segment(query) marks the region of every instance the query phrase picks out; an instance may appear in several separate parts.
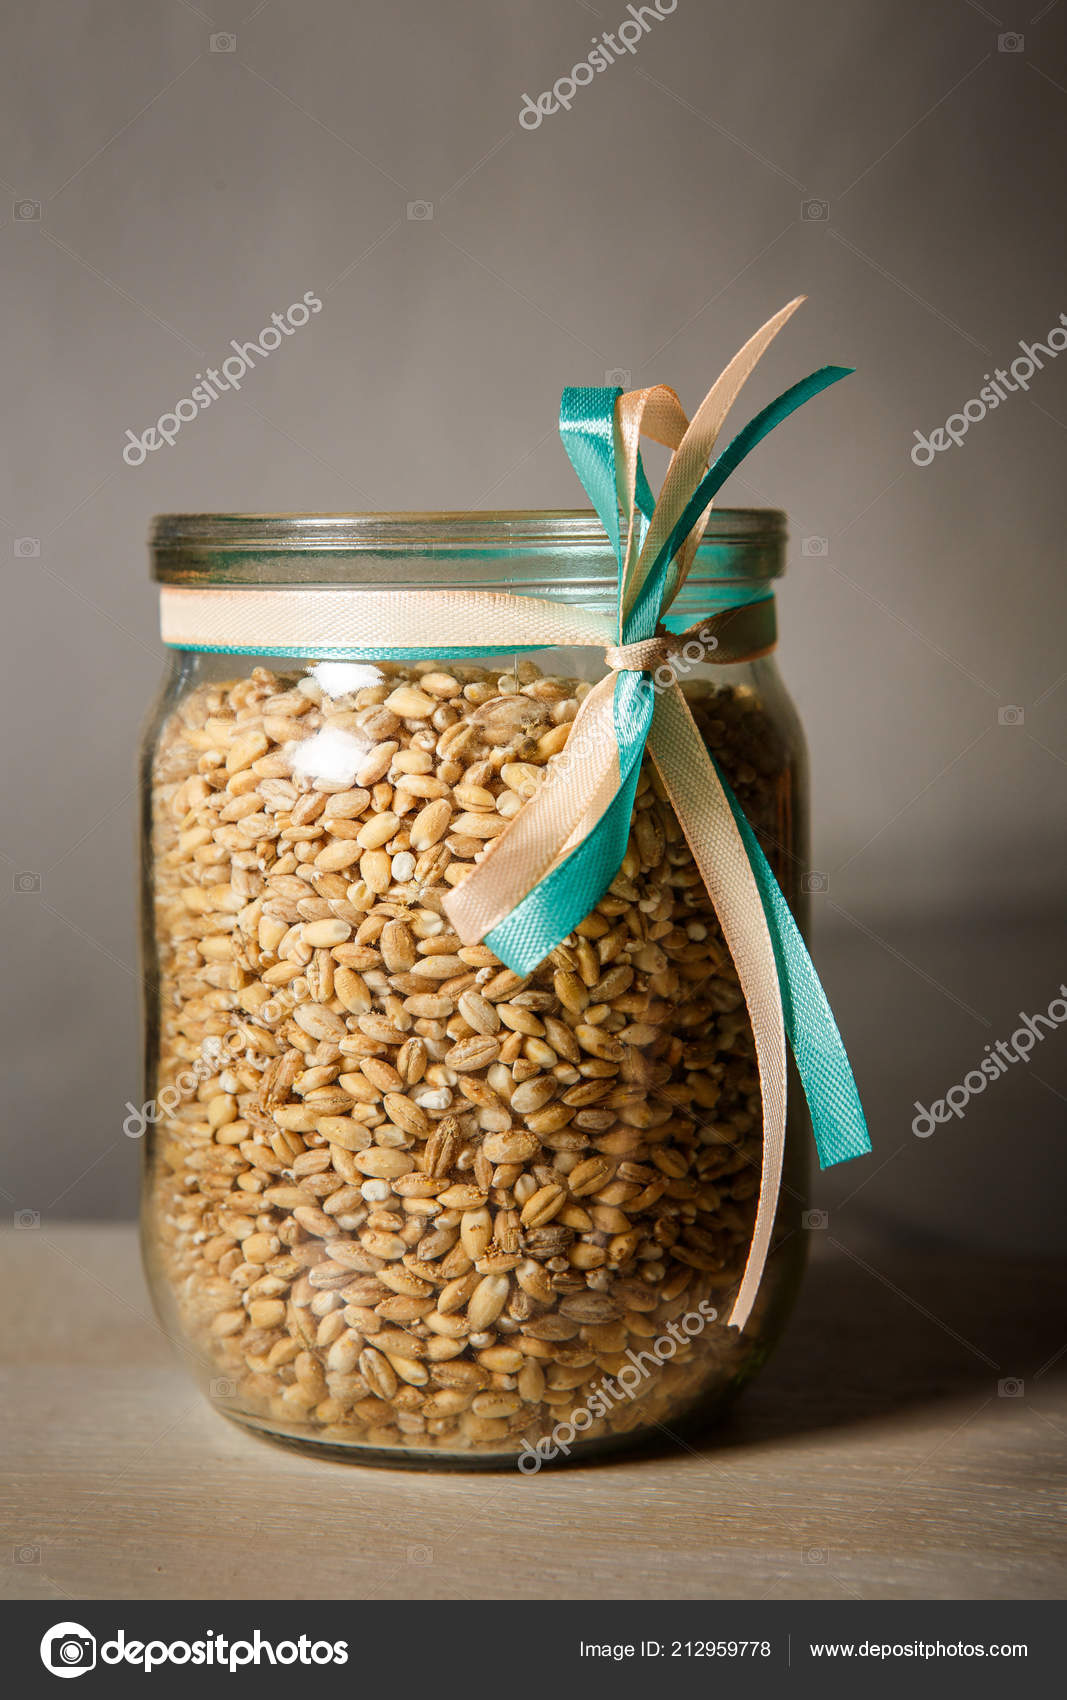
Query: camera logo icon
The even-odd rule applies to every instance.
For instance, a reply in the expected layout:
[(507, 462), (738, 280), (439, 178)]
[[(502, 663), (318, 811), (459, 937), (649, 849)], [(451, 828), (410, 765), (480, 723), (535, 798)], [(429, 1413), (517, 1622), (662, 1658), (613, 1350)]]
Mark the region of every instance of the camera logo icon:
[(613, 368), (605, 371), (604, 378), (605, 385), (609, 387), (620, 387), (624, 390), (629, 390), (631, 386), (631, 369)]
[(30, 1209), (21, 1209), (14, 1212), (13, 1219), (13, 1225), (16, 1230), (23, 1231), (30, 1231), (37, 1230), (41, 1224), (40, 1212)]
[(827, 1230), (829, 1226), (829, 1217), (828, 1212), (822, 1209), (812, 1209), (804, 1212), (802, 1218), (803, 1227), (807, 1230)]
[(1025, 716), (1023, 707), (1016, 705), (1002, 705), (997, 712), (997, 722), (1003, 726), (1020, 726), (1024, 724)]
[(40, 539), (32, 537), (24, 537), (13, 540), (13, 552), (16, 558), (38, 558), (41, 552)]
[(16, 221), (36, 222), (41, 220), (41, 202), (30, 199), (24, 199), (13, 202), (13, 216)]
[(805, 1550), (802, 1561), (807, 1564), (818, 1565), (829, 1565), (829, 1549), (812, 1547)]
[(24, 870), (13, 875), (12, 888), (16, 894), (38, 894), (41, 890), (41, 876), (35, 872)]
[(803, 538), (801, 548), (803, 556), (810, 558), (824, 558), (828, 556), (829, 550), (829, 540), (824, 537), (811, 536)]
[(829, 876), (824, 872), (814, 870), (802, 876), (801, 887), (804, 892), (810, 894), (824, 894), (828, 892), (829, 886)]
[(12, 1553), (13, 1563), (20, 1565), (36, 1565), (41, 1563), (42, 1555), (40, 1546), (26, 1545), (14, 1547)]
[(423, 1544), (408, 1547), (408, 1562), (415, 1565), (428, 1565), (433, 1563), (433, 1548)]
[(1022, 1398), (1024, 1394), (1024, 1382), (1020, 1379), (1012, 1377), (999, 1380), (997, 1384), (998, 1397), (1005, 1398)]
[(209, 39), (209, 48), (212, 53), (235, 53), (237, 46), (237, 39), (236, 34), (229, 32), (219, 32), (211, 35)]
[(802, 202), (801, 218), (806, 221), (827, 222), (830, 217), (830, 203), (824, 200), (813, 199)]
[(237, 1392), (236, 1384), (231, 1378), (215, 1378), (210, 1383), (210, 1392), (212, 1397), (222, 1399), (232, 1398)]
[(46, 1668), (59, 1677), (70, 1678), (82, 1675), (96, 1666), (96, 1638), (84, 1626), (74, 1622), (64, 1622), (54, 1626), (46, 1632), (41, 1642), (41, 1659)]
[(1025, 45), (1025, 36), (1016, 32), (1006, 32), (998, 35), (998, 51), (1002, 53), (1023, 53)]
[(432, 220), (434, 216), (434, 209), (433, 204), (423, 200), (416, 200), (406, 204), (406, 216), (409, 221), (425, 221)]

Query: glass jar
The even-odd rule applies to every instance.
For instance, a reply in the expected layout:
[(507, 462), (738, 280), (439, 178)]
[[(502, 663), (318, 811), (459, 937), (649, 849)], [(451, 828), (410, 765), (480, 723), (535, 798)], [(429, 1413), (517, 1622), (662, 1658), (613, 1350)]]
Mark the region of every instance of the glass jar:
[[(642, 772), (626, 861), (608, 893), (575, 932), (525, 980), (451, 934), (440, 901), (532, 791), (563, 747), (580, 699), (606, 668), (595, 647), (403, 661), (310, 652), (285, 635), (253, 655), (228, 627), (233, 590), (359, 587), (389, 595), (433, 587), (499, 589), (610, 614), (616, 606), (616, 561), (592, 513), (165, 517), (155, 522), (154, 571), (162, 586), (218, 593), (211, 647), (176, 647), (143, 747), (144, 917), (147, 999), (143, 1248), (156, 1310), (220, 1412), (277, 1439), (362, 1462), (540, 1467), (542, 1461), (616, 1446), (719, 1409), (764, 1359), (795, 1294), (802, 1258), (807, 1122), (795, 1093), (774, 1242), (752, 1314), (742, 1333), (724, 1323), (751, 1241), (761, 1162), (761, 1105), (748, 1014), (711, 905), (651, 763)], [(802, 735), (772, 657), (737, 665), (678, 663), (694, 715), (797, 913), (807, 849), (807, 789)], [(770, 511), (715, 511), (670, 623), (679, 630), (728, 603), (766, 597), (783, 566), (784, 516)]]

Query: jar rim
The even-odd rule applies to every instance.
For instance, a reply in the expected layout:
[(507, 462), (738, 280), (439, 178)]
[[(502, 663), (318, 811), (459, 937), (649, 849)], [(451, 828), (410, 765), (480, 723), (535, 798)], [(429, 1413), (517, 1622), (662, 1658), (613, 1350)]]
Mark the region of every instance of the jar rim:
[[(185, 543), (226, 547), (325, 547), (362, 549), (416, 542), (444, 547), (483, 544), (549, 543), (565, 546), (607, 545), (602, 525), (593, 509), (567, 510), (451, 510), (358, 512), (220, 513), (164, 513), (153, 517), (150, 540), (153, 547), (174, 547)], [(752, 540), (783, 536), (786, 523), (784, 511), (768, 508), (712, 509), (704, 535), (707, 541)]]
[[(523, 578), (548, 573), (571, 583), (614, 584), (618, 566), (598, 516), (590, 510), (553, 510), (326, 513), (190, 513), (155, 515), (150, 535), (154, 579), (165, 584), (270, 584), (326, 582), (408, 582), (421, 571), (432, 575), (444, 566), (479, 577)], [(781, 574), (787, 516), (778, 509), (712, 509), (694, 564), (695, 580), (766, 580)]]

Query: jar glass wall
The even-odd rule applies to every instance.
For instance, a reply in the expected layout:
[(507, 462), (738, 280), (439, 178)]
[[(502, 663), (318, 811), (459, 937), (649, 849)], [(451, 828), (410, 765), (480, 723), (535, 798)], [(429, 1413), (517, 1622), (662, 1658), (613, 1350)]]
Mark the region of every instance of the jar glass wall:
[[(228, 1415), (276, 1437), (368, 1461), (490, 1465), (554, 1453), (553, 1437), (588, 1453), (719, 1407), (761, 1362), (789, 1307), (799, 1274), (806, 1138), (802, 1109), (792, 1111), (774, 1247), (745, 1332), (724, 1325), (748, 1253), (761, 1171), (761, 1104), (747, 1011), (708, 897), (651, 762), (642, 770), (626, 858), (608, 893), (568, 939), (526, 979), (452, 935), (441, 901), (542, 782), (604, 660), (591, 648), (397, 662), (176, 651), (144, 747), (144, 924), (148, 988), (144, 1253), (156, 1307), (213, 1402)], [(164, 520), (156, 574), (169, 583), (411, 585), (469, 581), (542, 596), (550, 584), (587, 607), (612, 607), (614, 562), (585, 515)], [(772, 660), (740, 665), (688, 664), (681, 683), (706, 741), (750, 820), (795, 911), (806, 853), (806, 778), (801, 732)], [(751, 591), (780, 572), (780, 516), (715, 514), (678, 614), (688, 624), (724, 578)]]

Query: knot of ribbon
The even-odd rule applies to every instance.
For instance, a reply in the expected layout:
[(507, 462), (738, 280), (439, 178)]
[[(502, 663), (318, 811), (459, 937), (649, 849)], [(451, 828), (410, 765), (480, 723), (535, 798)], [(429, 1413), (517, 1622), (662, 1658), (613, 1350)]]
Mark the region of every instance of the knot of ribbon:
[[(563, 392), (559, 426), (565, 449), (603, 524), (618, 562), (618, 605), (615, 620), (550, 599), (479, 590), (399, 590), (386, 594), (353, 586), (274, 589), (167, 587), (161, 592), (162, 637), (173, 646), (211, 651), (376, 661), (450, 658), (579, 645), (602, 648), (608, 672), (582, 699), (564, 749), (551, 758), (543, 782), (442, 905), (463, 943), (484, 942), (515, 972), (526, 977), (585, 919), (609, 889), (625, 858), (642, 762), (650, 754), (718, 917), (750, 1016), (763, 1106), (760, 1184), (750, 1254), (727, 1322), (742, 1329), (752, 1310), (771, 1243), (781, 1184), (786, 1124), (787, 1039), (806, 1098), (822, 1168), (870, 1151), (865, 1119), (844, 1046), (801, 934), (759, 842), (697, 728), (678, 680), (677, 657), (723, 665), (756, 659), (775, 646), (774, 598), (762, 587), (731, 586), (728, 605), (680, 633), (670, 609), (686, 582), (714, 500), (725, 479), (772, 428), (850, 369), (823, 366), (762, 409), (713, 459), (718, 434), (738, 392), (776, 334), (800, 304), (800, 297), (771, 318), (727, 365), (689, 421), (673, 389), (657, 386), (624, 394), (617, 388), (569, 388)], [(654, 497), (639, 455), (642, 435), (667, 447), (672, 454), (658, 497)]]
[(669, 663), (672, 656), (681, 650), (690, 634), (673, 634), (665, 630), (655, 632), (651, 638), (624, 645), (612, 645), (605, 648), (604, 659), (609, 669), (613, 671), (626, 669), (652, 672), (661, 666)]

